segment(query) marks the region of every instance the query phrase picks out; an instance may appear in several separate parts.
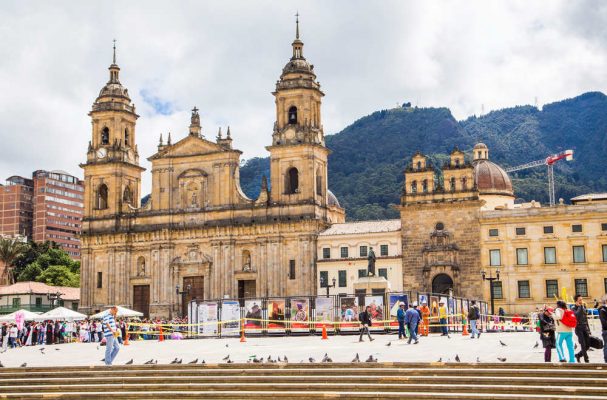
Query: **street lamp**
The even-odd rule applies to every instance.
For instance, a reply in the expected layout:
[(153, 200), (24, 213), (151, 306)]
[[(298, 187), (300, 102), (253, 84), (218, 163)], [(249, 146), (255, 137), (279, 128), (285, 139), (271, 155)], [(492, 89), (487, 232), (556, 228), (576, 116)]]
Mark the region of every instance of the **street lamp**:
[(182, 319), (183, 317), (183, 305), (185, 302), (185, 294), (189, 294), (191, 290), (191, 285), (188, 284), (185, 289), (186, 290), (180, 291), (180, 286), (178, 283), (176, 286), (176, 294), (177, 296), (181, 295), (182, 305)]
[(334, 288), (336, 285), (336, 280), (334, 277), (332, 280), (332, 285), (329, 285), (328, 282), (325, 282), (323, 277), (321, 275), (320, 280), (320, 286), (326, 288), (326, 297), (329, 297), (329, 290), (330, 288)]
[(58, 300), (60, 300), (62, 295), (64, 295), (64, 294), (58, 291), (57, 292), (51, 293), (47, 293), (47, 298), (51, 303), (51, 309), (54, 309), (55, 307), (55, 302)]
[(494, 287), (493, 282), (495, 281), (499, 281), (500, 279), (500, 273), (499, 269), (496, 269), (496, 277), (492, 276), (491, 271), (491, 269), (489, 269), (489, 275), (488, 277), (485, 271), (481, 271), (481, 274), (483, 281), (489, 281), (490, 283), (490, 291), (491, 311), (491, 315), (495, 315), (494, 304)]

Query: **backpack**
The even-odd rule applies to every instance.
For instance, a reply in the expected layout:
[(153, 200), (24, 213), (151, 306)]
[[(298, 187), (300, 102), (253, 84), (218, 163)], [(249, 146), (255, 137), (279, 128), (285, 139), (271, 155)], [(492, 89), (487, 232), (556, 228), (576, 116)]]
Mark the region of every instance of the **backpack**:
[(468, 320), (478, 320), (480, 316), (479, 310), (477, 306), (471, 306), (468, 313)]
[(569, 309), (568, 309), (566, 310), (565, 310), (562, 318), (561, 321), (564, 325), (570, 328), (575, 328), (577, 324), (577, 319), (573, 311)]

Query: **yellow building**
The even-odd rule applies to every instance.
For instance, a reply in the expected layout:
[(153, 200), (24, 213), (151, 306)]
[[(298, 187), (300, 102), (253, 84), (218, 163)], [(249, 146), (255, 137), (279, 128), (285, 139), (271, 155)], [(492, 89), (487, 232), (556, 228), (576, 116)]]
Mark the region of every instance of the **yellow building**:
[(317, 291), (320, 295), (326, 292), (328, 282), (329, 295), (352, 294), (356, 292), (353, 283), (362, 277), (367, 276), (368, 258), (368, 253), (372, 248), (376, 256), (376, 275), (384, 278), (390, 283), (389, 290), (393, 292), (401, 292), (403, 288), (401, 247), (401, 220), (394, 220), (365, 221), (334, 224), (329, 228), (318, 235), (317, 251), (318, 259), (317, 263), (318, 283)]
[(258, 199), (250, 199), (241, 191), (239, 180), (240, 151), (233, 148), (231, 130), (212, 141), (204, 135), (197, 108), (193, 109), (188, 133), (175, 143), (160, 141), (157, 153), (148, 158), (152, 165), (152, 189), (150, 201), (142, 207), (140, 203), (142, 168), (139, 164), (136, 131), (137, 113), (126, 88), (120, 82), (115, 50), (108, 83), (103, 87), (91, 109), (92, 135), (83, 169), (85, 177), (85, 216), (83, 222), (81, 276), (82, 294), (80, 310), (91, 314), (109, 304), (120, 304), (130, 306), (152, 316), (168, 317), (185, 313), (185, 306), (190, 299), (206, 299), (301, 295), (315, 292), (317, 235), (332, 223), (344, 222), (344, 210), (331, 200), (327, 179), (327, 159), (329, 151), (325, 146), (321, 115), (321, 100), (323, 96), (312, 65), (304, 57), (297, 23), (296, 37), (292, 44), (292, 56), (283, 69), (273, 94), (276, 101), (276, 120), (268, 149), (271, 161), (270, 187), (264, 177)]

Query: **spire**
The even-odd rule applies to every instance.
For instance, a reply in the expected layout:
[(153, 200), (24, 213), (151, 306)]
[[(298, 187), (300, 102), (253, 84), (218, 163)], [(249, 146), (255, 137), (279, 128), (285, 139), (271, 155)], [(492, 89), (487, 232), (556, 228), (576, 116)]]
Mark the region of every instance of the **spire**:
[(296, 39), (299, 39), (299, 22), (298, 18), (299, 16), (298, 11), (295, 16), (296, 16)]
[(170, 147), (171, 143), (171, 132), (168, 132), (167, 146), (168, 144)]
[(116, 39), (114, 39), (113, 42), (113, 61), (109, 68), (110, 74), (110, 83), (120, 83), (119, 80), (119, 73), (120, 69), (116, 63)]
[(163, 138), (162, 133), (160, 133), (159, 144), (159, 146), (162, 146), (163, 144)]
[(228, 125), (227, 129), (227, 133), (226, 137), (227, 139), (231, 139), (230, 125), (229, 127)]
[(113, 64), (116, 65), (116, 39), (113, 39)]
[(296, 13), (296, 37), (292, 44), (293, 49), (293, 53), (292, 60), (295, 59), (303, 59), (303, 42), (300, 40), (299, 35), (299, 15), (300, 14)]
[(200, 117), (198, 110), (196, 106), (192, 109), (191, 119), (190, 130), (190, 135), (195, 136), (201, 136), (201, 132)]
[(219, 127), (218, 132), (217, 139), (218, 141), (222, 139), (222, 136), (221, 127)]

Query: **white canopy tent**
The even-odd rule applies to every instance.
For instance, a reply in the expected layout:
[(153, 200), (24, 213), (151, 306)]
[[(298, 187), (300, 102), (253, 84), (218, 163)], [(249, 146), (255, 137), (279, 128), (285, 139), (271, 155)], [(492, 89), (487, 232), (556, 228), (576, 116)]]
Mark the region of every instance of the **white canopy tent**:
[(19, 313), (23, 313), (25, 322), (26, 321), (38, 321), (42, 320), (40, 314), (37, 314), (33, 312), (23, 309), (22, 309), (9, 314), (2, 316), (0, 316), (0, 322), (15, 322), (15, 316)]
[[(118, 310), (117, 315), (117, 317), (142, 317), (143, 313), (120, 306), (117, 306)], [(109, 309), (90, 316), (91, 319), (101, 319), (107, 313)]]
[(64, 307), (58, 307), (45, 313), (39, 316), (39, 319), (45, 320), (72, 321), (82, 320), (87, 318), (86, 315)]

